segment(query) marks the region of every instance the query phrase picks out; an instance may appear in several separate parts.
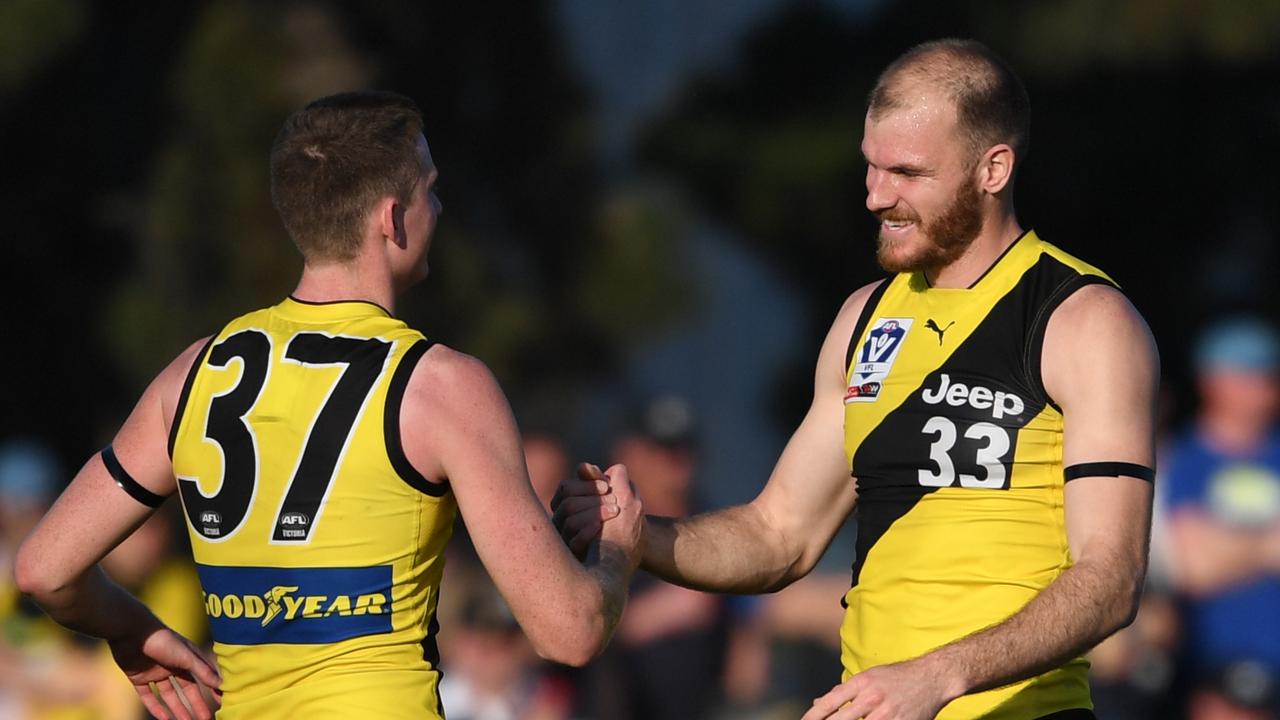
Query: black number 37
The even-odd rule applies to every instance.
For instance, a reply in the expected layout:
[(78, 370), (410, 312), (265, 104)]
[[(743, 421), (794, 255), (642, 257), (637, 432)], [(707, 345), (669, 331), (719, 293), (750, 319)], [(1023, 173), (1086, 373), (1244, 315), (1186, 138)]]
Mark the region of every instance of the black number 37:
[[(309, 332), (292, 336), (285, 349), (283, 362), (308, 367), (343, 367), (343, 371), (308, 429), (298, 461), (273, 522), (271, 543), (307, 543), (338, 469), (357, 420), (386, 363), (392, 344), (375, 338), (356, 338)], [(212, 347), (206, 360), (211, 367), (228, 368), (234, 363), (242, 365), (240, 379), (230, 390), (213, 397), (209, 408), (204, 437), (219, 447), (223, 460), (222, 476), (211, 496), (203, 493), (196, 478), (177, 478), (184, 508), (191, 525), (205, 539), (216, 542), (227, 539), (241, 527), (256, 499), (260, 467), (260, 451), (254, 431), (246, 419), (268, 383), (271, 364), (271, 340), (265, 332), (252, 329), (235, 333)]]

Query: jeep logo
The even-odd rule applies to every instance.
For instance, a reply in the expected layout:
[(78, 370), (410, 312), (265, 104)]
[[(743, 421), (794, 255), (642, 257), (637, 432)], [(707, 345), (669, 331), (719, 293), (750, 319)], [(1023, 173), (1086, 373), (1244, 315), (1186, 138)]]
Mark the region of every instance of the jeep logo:
[(997, 421), (1007, 416), (1018, 416), (1026, 409), (1023, 400), (1015, 394), (995, 391), (983, 386), (976, 385), (971, 387), (959, 382), (952, 383), (948, 375), (944, 373), (940, 377), (940, 386), (935, 389), (926, 388), (922, 393), (922, 400), (929, 405), (937, 405), (944, 402), (953, 407), (958, 407), (966, 404), (977, 410), (989, 412)]

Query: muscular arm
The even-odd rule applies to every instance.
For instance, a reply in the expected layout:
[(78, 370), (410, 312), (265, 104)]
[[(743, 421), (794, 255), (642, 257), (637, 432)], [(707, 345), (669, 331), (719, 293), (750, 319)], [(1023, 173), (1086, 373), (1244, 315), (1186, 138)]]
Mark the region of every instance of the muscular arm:
[(425, 476), (448, 479), (479, 556), (536, 650), (545, 658), (580, 666), (604, 648), (624, 608), (629, 579), (638, 561), (640, 503), (631, 493), (625, 470), (611, 469), (611, 502), (606, 510), (612, 519), (585, 565), (579, 564), (558, 537), (530, 484), (514, 418), (495, 379), (480, 361), (440, 346), (423, 356), (410, 381), (400, 419), (406, 455)]
[(846, 389), (844, 360), (850, 336), (873, 284), (854, 293), (841, 309), (822, 346), (816, 366), (813, 401), (803, 421), (788, 442), (763, 491), (752, 502), (683, 519), (646, 517), (642, 567), (665, 580), (696, 589), (725, 592), (760, 592), (777, 590), (810, 572), (855, 504), (856, 492), (843, 451), (843, 397)]

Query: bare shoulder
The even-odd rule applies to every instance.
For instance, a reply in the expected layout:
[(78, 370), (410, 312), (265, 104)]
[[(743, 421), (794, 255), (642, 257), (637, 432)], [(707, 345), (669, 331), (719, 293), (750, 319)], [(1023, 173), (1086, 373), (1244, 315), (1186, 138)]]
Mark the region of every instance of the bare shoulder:
[(1148, 357), (1154, 361), (1158, 360), (1156, 345), (1148, 325), (1127, 297), (1115, 287), (1104, 284), (1092, 284), (1081, 288), (1065, 299), (1053, 313), (1046, 328), (1045, 343), (1058, 349), (1083, 348), (1102, 350), (1109, 348), (1125, 348)]
[[(838, 312), (832, 324), (827, 341), (828, 346), (846, 347), (853, 340), (851, 336), (857, 323), (872, 295), (883, 283), (889, 282), (889, 279), (882, 279), (866, 285), (855, 291), (847, 297)], [(843, 356), (844, 352), (842, 349), (839, 355)]]
[(495, 393), (502, 393), (491, 370), (481, 360), (442, 344), (437, 343), (422, 355), (412, 373), (406, 389), (406, 400), (438, 407), (468, 402), (481, 401)]
[(847, 325), (851, 330), (864, 309), (871, 295), (883, 284), (890, 281), (887, 277), (862, 286), (848, 296), (842, 305), (836, 317), (836, 325)]
[(157, 376), (153, 382), (150, 391), (157, 393), (163, 409), (167, 424), (172, 422), (186, 381), (199, 357), (213, 336), (205, 336), (193, 342), (169, 363)]
[(827, 334), (819, 354), (815, 378), (817, 391), (821, 392), (822, 388), (828, 388), (843, 395), (846, 370), (846, 361), (850, 346), (855, 340), (853, 336), (857, 323), (872, 295), (881, 284), (889, 281), (885, 279), (864, 286), (855, 291), (846, 298), (838, 312)]
[(1117, 288), (1107, 284), (1097, 283), (1084, 286), (1073, 293), (1063, 301), (1054, 312), (1050, 322), (1052, 327), (1056, 325), (1058, 330), (1067, 331), (1080, 328), (1091, 329), (1109, 327), (1118, 330), (1140, 330), (1149, 335), (1146, 323), (1128, 298)]
[(1046, 328), (1042, 353), (1042, 371), (1044, 384), (1051, 397), (1061, 401), (1076, 389), (1097, 395), (1104, 388), (1123, 387), (1153, 391), (1159, 375), (1159, 357), (1156, 344), (1148, 325), (1127, 297), (1116, 288), (1102, 283), (1084, 286), (1064, 300), (1051, 316)]
[(477, 455), (501, 456), (509, 447), (518, 449), (517, 432), (509, 405), (493, 373), (480, 359), (436, 343), (419, 360), (405, 389), (399, 420), (404, 451), (411, 464), (428, 478), (448, 478), (455, 484), (465, 477), (457, 471), (471, 464)]
[(415, 437), (430, 446), (445, 451), (450, 440), (460, 434), (473, 435), (510, 422), (510, 408), (497, 380), (489, 368), (479, 359), (444, 345), (435, 344), (418, 360), (406, 388), (401, 411), (401, 427), (407, 441)]

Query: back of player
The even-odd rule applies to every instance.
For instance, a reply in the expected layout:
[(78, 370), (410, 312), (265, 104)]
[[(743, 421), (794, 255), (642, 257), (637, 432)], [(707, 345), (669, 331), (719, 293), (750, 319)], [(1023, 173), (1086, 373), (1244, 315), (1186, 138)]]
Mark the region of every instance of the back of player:
[(185, 383), (169, 442), (224, 684), (223, 718), (304, 717), (444, 717), (439, 703), (434, 611), (456, 504), (446, 485), (429, 483), (406, 461), (399, 438), (399, 405), (413, 367), (430, 345), (421, 335), (370, 302), (308, 303), (292, 299), (233, 320), (201, 351)]

